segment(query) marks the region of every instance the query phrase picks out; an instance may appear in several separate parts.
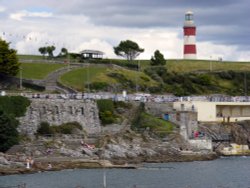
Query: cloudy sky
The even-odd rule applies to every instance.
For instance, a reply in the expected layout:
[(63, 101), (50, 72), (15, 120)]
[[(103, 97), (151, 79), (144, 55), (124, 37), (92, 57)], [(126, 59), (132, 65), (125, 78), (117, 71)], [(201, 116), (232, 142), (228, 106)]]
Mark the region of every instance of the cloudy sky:
[(183, 56), (183, 33), (182, 29), (184, 20), (184, 15), (186, 11), (191, 10), (194, 12), (194, 17), (197, 28), (197, 55), (199, 59), (217, 59), (221, 57), (225, 60), (231, 60), (250, 61), (250, 0), (138, 0), (42, 0), (0, 0), (0, 37), (11, 43), (11, 47), (17, 49), (19, 54), (38, 54), (38, 48), (42, 46), (51, 45), (55, 45), (58, 53), (62, 47), (66, 47), (70, 52), (78, 52), (84, 49), (95, 49), (105, 52), (105, 57), (110, 58), (115, 58), (112, 47), (118, 45), (121, 40), (129, 39), (138, 43), (140, 47), (144, 48), (145, 52), (139, 56), (140, 59), (149, 59), (155, 50), (159, 49), (167, 59), (181, 59)]

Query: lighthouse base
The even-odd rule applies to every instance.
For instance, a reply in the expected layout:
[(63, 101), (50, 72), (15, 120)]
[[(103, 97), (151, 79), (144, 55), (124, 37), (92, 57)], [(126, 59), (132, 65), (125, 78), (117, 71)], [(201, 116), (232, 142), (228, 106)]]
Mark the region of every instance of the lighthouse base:
[(196, 54), (184, 54), (184, 59), (196, 59)]

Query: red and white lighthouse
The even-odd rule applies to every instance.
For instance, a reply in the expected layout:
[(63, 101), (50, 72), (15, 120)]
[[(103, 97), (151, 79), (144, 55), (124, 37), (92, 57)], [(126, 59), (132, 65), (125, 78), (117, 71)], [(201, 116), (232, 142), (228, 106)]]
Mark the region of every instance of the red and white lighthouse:
[(194, 23), (193, 16), (193, 12), (189, 11), (185, 13), (185, 20), (183, 28), (184, 34), (184, 59), (196, 59), (196, 27)]

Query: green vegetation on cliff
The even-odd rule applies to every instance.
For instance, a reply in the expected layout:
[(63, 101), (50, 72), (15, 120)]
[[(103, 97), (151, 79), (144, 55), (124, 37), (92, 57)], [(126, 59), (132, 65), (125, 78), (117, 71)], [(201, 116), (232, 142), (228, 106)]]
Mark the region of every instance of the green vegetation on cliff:
[(120, 91), (124, 89), (128, 90), (135, 90), (137, 84), (142, 90), (144, 90), (149, 87), (157, 86), (157, 82), (152, 79), (147, 75), (143, 72), (139, 72), (122, 68), (116, 67), (95, 66), (91, 66), (71, 71), (65, 74), (60, 78), (60, 82), (61, 82), (65, 85), (69, 86), (80, 91), (84, 91), (89, 88), (93, 91), (101, 90), (108, 91), (112, 90), (113, 91)]
[(146, 130), (158, 136), (163, 137), (172, 132), (174, 127), (173, 124), (160, 118), (153, 116), (152, 115), (145, 112), (145, 104), (141, 102), (136, 112), (132, 121), (132, 126), (131, 128), (136, 131), (144, 131)]
[[(166, 60), (166, 65), (162, 66), (150, 66), (150, 60), (134, 60), (130, 61), (113, 59), (104, 59), (100, 60), (83, 60), (83, 65), (89, 63), (90, 65), (83, 68), (76, 69), (61, 76), (59, 81), (63, 84), (79, 91), (89, 91), (93, 92), (98, 91), (108, 91), (116, 93), (125, 90), (130, 93), (137, 92), (146, 92), (163, 94), (166, 93), (172, 93), (177, 96), (186, 95), (201, 95), (216, 94), (239, 95), (243, 95), (247, 94), (247, 90), (250, 86), (249, 80), (250, 72), (250, 63), (246, 62), (232, 62), (208, 60), (178, 60), (170, 59)], [(43, 79), (49, 72), (60, 68), (66, 64), (43, 63), (39, 64), (23, 63), (22, 66), (23, 78)], [(37, 56), (33, 58), (39, 59)], [(39, 71), (42, 75), (38, 75)]]
[(14, 118), (19, 117), (24, 115), (28, 106), (30, 105), (30, 101), (26, 98), (19, 96), (7, 97), (9, 96), (1, 96), (0, 99), (0, 152), (4, 152), (14, 145), (18, 143), (19, 137), (17, 130), (17, 127), (19, 123), (19, 122)]
[(20, 117), (25, 115), (27, 107), (30, 105), (30, 101), (26, 98), (21, 96), (0, 96), (0, 109), (7, 114), (11, 115), (15, 117)]
[(40, 135), (50, 136), (56, 134), (73, 134), (73, 131), (77, 129), (80, 130), (82, 130), (82, 126), (77, 122), (70, 122), (62, 124), (57, 126), (58, 125), (51, 125), (47, 122), (41, 122), (37, 130), (37, 134)]
[(18, 143), (19, 139), (17, 130), (18, 122), (13, 116), (3, 112), (3, 110), (0, 110), (0, 152), (4, 152), (8, 150), (10, 147)]

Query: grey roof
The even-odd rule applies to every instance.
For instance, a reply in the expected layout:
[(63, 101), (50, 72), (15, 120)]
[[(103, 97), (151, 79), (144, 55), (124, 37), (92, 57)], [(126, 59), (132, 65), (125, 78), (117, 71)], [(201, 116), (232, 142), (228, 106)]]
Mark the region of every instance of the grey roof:
[(79, 53), (82, 54), (95, 54), (104, 55), (104, 52), (96, 50), (92, 50), (86, 49), (88, 50), (84, 50)]

